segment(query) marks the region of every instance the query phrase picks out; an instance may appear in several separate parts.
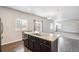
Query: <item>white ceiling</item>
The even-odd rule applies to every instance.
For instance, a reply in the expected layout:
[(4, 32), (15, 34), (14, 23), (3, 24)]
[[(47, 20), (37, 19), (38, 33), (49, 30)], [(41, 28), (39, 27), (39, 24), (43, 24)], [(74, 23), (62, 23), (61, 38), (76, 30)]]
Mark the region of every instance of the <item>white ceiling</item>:
[(7, 6), (7, 7), (11, 8), (21, 11), (28, 13), (26, 12), (30, 13), (40, 16), (50, 18), (60, 17), (63, 16), (65, 18), (73, 19), (74, 18), (78, 18), (79, 16), (79, 7), (77, 6)]
[(11, 8), (25, 12), (26, 12), (38, 15), (39, 16), (46, 17), (50, 17), (54, 16), (60, 11), (59, 7), (49, 6), (9, 6), (7, 7)]

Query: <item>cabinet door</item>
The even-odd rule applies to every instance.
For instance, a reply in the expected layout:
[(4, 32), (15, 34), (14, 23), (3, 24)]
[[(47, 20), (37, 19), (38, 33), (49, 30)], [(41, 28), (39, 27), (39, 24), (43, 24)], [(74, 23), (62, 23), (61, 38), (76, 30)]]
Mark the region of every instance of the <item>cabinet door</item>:
[(39, 50), (39, 43), (38, 38), (37, 38), (33, 36), (29, 36), (28, 47), (28, 48), (34, 52), (38, 52)]
[(40, 39), (40, 51), (43, 52), (50, 52), (51, 50), (51, 42), (43, 39)]
[(33, 46), (34, 44), (34, 50), (35, 52), (39, 52), (40, 50), (40, 43), (38, 38), (36, 37), (34, 37)]
[(22, 41), (24, 41), (24, 46), (28, 48), (28, 39)]
[(28, 47), (32, 52), (33, 50), (33, 41), (32, 38), (33, 40), (32, 36), (28, 36)]
[(51, 52), (51, 48), (48, 46), (42, 43), (40, 45), (40, 52)]

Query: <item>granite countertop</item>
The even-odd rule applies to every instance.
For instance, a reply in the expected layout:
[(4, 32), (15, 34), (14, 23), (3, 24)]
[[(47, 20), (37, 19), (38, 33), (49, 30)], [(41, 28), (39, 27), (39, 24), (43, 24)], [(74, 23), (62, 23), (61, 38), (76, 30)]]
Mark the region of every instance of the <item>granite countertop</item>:
[(26, 34), (37, 37), (45, 40), (52, 41), (56, 40), (57, 39), (57, 35), (55, 34), (47, 33), (43, 33), (43, 32), (39, 34), (41, 35), (37, 35), (33, 32), (23, 32)]
[(79, 34), (73, 33), (60, 32), (50, 33), (43, 33), (43, 32), (39, 34), (41, 35), (35, 35), (34, 32), (25, 32), (23, 33), (27, 34), (40, 38), (50, 41), (54, 41), (55, 40), (59, 37), (64, 37), (72, 39), (79, 40)]

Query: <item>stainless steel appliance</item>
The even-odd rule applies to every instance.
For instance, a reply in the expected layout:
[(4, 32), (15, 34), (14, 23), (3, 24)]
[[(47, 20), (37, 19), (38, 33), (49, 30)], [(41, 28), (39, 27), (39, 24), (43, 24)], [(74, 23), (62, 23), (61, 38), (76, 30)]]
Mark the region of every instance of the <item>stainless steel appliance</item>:
[(0, 53), (1, 51), (1, 40), (2, 36), (1, 35), (3, 32), (3, 23), (1, 21), (1, 17), (0, 19)]

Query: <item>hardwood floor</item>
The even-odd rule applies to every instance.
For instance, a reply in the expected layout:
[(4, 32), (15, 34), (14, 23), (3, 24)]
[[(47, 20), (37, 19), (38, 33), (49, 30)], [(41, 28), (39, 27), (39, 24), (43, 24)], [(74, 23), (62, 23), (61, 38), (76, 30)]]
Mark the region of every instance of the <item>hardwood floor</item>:
[(5, 45), (4, 45), (0, 48), (2, 48), (2, 52), (32, 52), (25, 47), (24, 46), (24, 42), (23, 41), (19, 41), (17, 42), (12, 43)]

